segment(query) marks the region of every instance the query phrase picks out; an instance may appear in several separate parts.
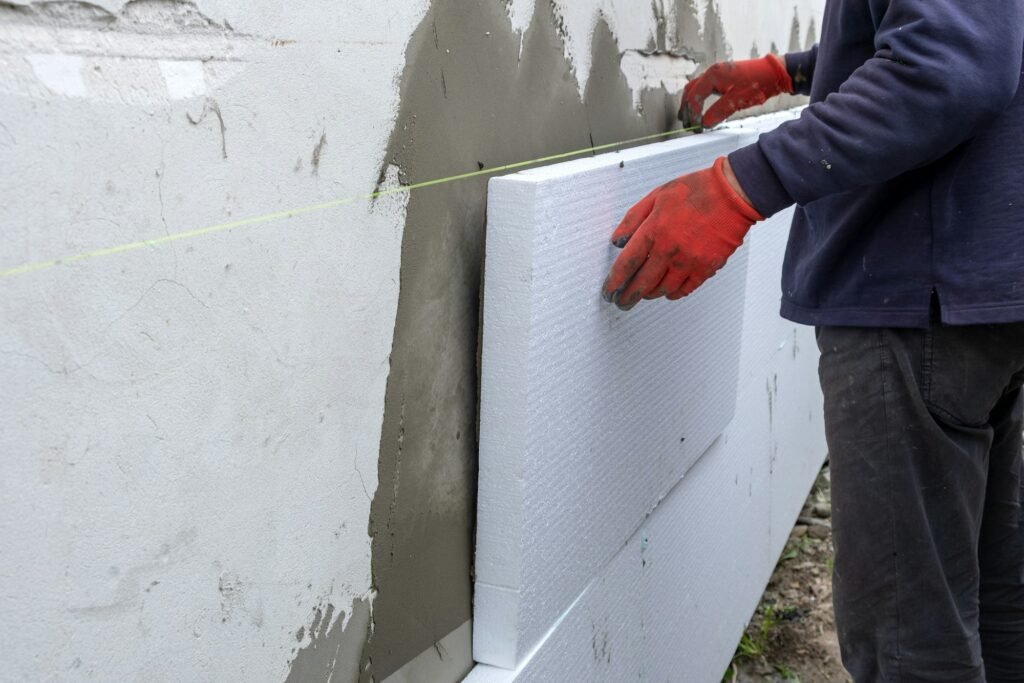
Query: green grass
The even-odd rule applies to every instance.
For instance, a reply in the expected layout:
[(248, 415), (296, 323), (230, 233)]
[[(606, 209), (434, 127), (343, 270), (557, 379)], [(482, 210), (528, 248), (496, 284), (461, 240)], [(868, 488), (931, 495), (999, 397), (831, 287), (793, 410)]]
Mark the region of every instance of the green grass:
[(790, 543), (786, 550), (780, 559), (780, 563), (783, 562), (795, 559), (809, 548), (810, 542), (810, 538), (805, 535), (796, 541)]
[(773, 666), (783, 679), (790, 681), (794, 681), (794, 683), (800, 683), (800, 679), (799, 676), (785, 665), (778, 664)]
[(767, 656), (774, 631), (781, 623), (799, 618), (800, 612), (797, 608), (789, 607), (780, 607), (766, 604), (759, 607), (757, 612), (760, 617), (760, 621), (754, 633), (745, 632), (742, 637), (729, 667), (722, 679), (723, 683), (733, 683), (738, 664), (764, 660), (777, 671), (784, 679), (799, 683), (799, 677), (785, 665), (767, 662)]

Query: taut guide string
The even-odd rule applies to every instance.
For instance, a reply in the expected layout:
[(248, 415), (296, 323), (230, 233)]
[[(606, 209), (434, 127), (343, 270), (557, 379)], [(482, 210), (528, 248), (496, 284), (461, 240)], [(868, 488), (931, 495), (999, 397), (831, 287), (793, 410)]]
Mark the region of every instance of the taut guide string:
[(297, 216), (336, 208), (362, 201), (370, 201), (378, 198), (427, 188), (562, 160), (633, 144), (669, 137), (700, 130), (699, 126), (680, 129), (604, 144), (481, 170), (435, 179), (375, 192), (287, 210), (279, 211), (162, 236), (79, 253), (50, 260), (24, 264), (0, 270), (0, 279), (31, 273), (61, 265), (104, 257), (145, 248), (157, 247), (164, 244), (245, 227), (250, 227)]

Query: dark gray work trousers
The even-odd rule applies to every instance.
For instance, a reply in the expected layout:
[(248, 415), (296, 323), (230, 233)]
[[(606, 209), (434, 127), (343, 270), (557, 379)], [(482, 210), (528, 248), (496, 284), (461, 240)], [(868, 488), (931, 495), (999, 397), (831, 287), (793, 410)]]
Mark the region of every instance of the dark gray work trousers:
[(857, 683), (904, 682), (993, 683), (1024, 682), (1024, 543), (1022, 431), (1024, 427), (1024, 324), (953, 327), (934, 324), (930, 329), (820, 328), (818, 333), (827, 440), (831, 458), (834, 543), (834, 608), (843, 661)]

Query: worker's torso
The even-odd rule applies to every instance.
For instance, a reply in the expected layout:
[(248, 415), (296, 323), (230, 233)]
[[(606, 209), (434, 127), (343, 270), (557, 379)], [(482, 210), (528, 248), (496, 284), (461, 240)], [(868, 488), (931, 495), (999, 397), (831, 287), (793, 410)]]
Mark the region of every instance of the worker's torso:
[[(824, 198), (797, 210), (783, 276), (784, 316), (810, 324), (901, 326), (925, 326), (933, 290), (938, 293), (945, 321), (960, 324), (1024, 321), (1024, 91), (1020, 91), (1009, 109), (944, 158), (878, 185)], [(839, 89), (855, 70), (876, 54), (875, 31), (890, 3), (886, 0), (830, 0), (827, 5), (812, 86), (812, 102), (820, 102)], [(892, 93), (895, 107), (901, 94)], [(944, 116), (940, 108), (932, 115)], [(883, 120), (869, 125), (887, 125)], [(940, 44), (941, 36), (930, 38)]]

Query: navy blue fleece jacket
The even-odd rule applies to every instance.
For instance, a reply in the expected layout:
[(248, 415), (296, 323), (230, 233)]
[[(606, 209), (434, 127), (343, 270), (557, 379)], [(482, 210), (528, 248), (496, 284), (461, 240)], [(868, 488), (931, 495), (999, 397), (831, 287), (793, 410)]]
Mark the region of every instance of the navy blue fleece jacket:
[(786, 63), (798, 92), (811, 95), (811, 103), (801, 116), (729, 156), (735, 174), (756, 207), (766, 217), (794, 204), (798, 205), (784, 265), (782, 315), (794, 321), (813, 325), (926, 327), (933, 293), (938, 297), (943, 321), (954, 325), (1024, 321), (1024, 92), (1020, 89), (1024, 46), (1024, 0), (827, 0), (820, 44), (809, 52), (787, 55)]

